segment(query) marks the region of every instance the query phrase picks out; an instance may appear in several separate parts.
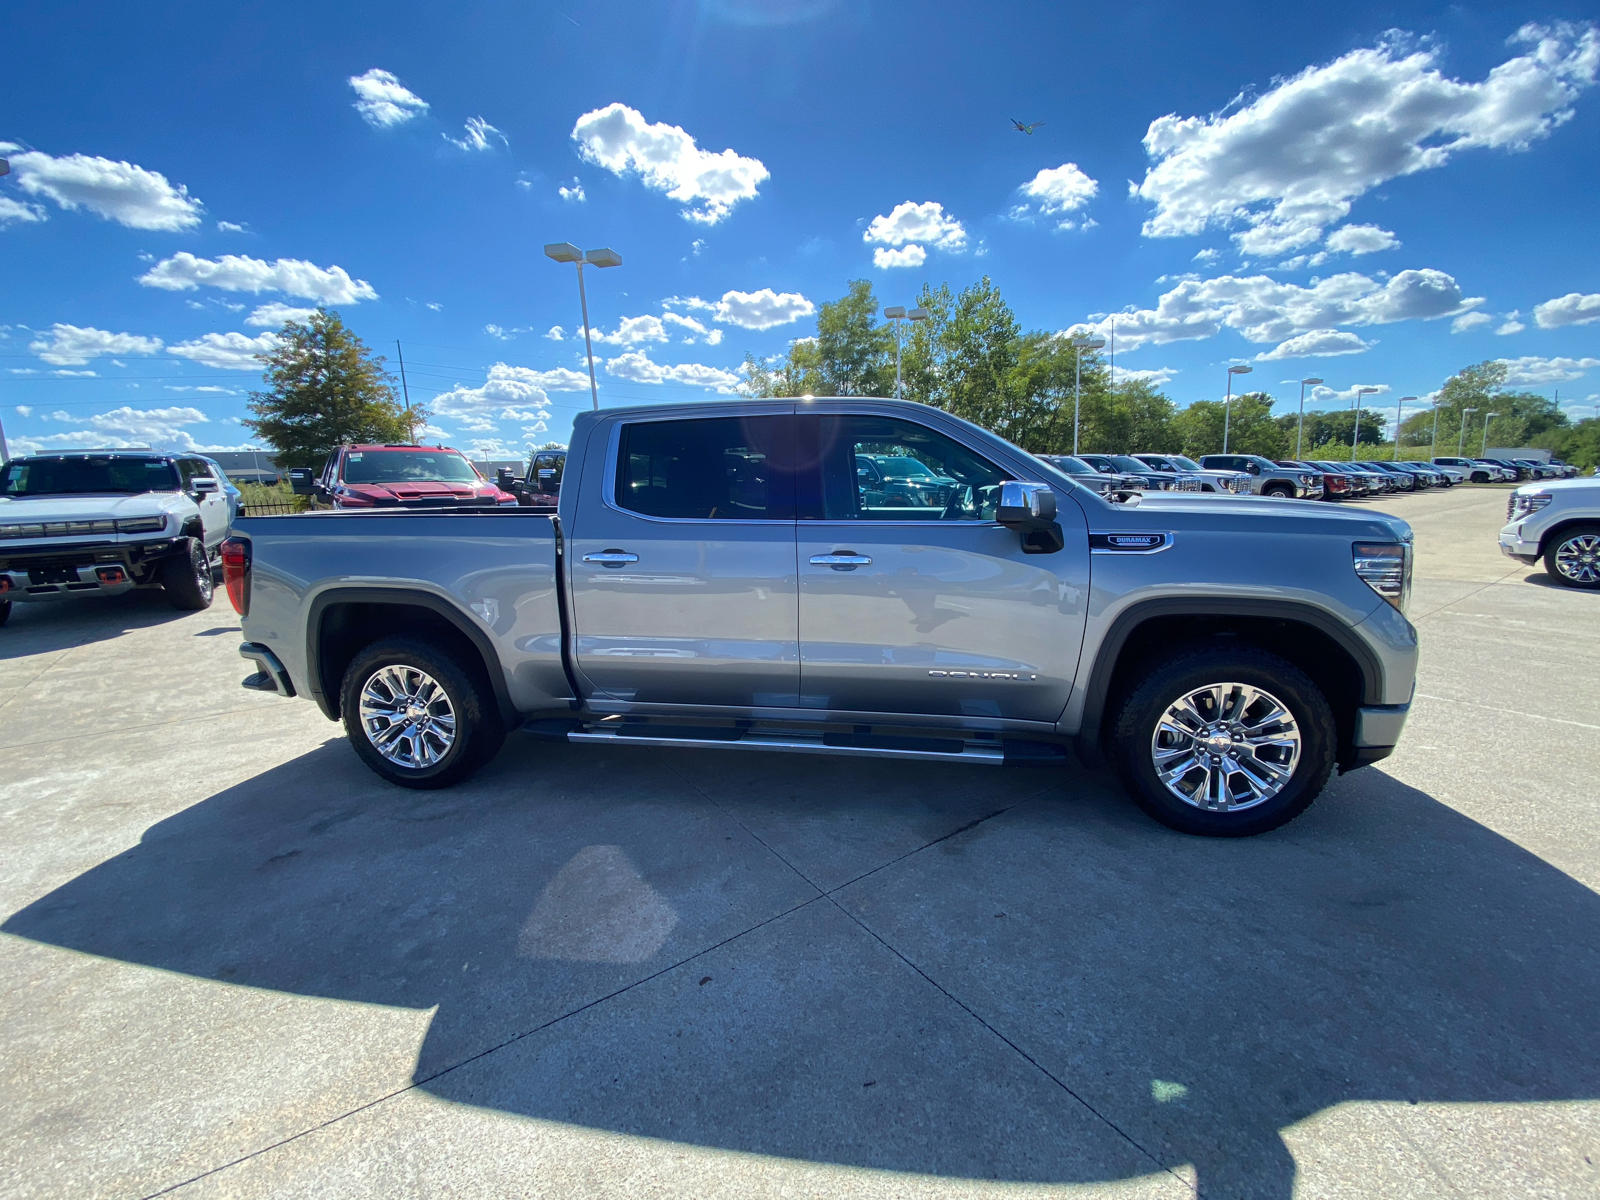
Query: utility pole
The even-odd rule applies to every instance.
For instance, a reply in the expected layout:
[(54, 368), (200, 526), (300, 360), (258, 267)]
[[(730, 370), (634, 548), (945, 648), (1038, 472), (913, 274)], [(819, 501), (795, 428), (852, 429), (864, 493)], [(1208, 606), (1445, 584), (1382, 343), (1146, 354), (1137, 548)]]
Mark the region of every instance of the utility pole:
[(416, 443), (416, 434), (409, 401), (409, 393), (400, 341), (396, 339), (396, 344), (402, 383), (409, 437), (412, 443)]
[(1463, 408), (1461, 417), (1460, 434), (1458, 441), (1458, 457), (1464, 456), (1464, 442), (1465, 432), (1467, 425), (1467, 416), (1480, 410), (1475, 407)]
[(1247, 365), (1233, 365), (1228, 368), (1227, 391), (1225, 402), (1225, 421), (1224, 430), (1223, 453), (1228, 454), (1230, 430), (1231, 408), (1231, 392), (1233, 376), (1251, 373), (1253, 368)]
[(1359, 438), (1360, 418), (1360, 409), (1362, 397), (1367, 394), (1378, 394), (1379, 388), (1361, 388), (1357, 387), (1354, 405), (1354, 412), (1355, 416), (1351, 455), (1351, 461), (1355, 461), (1355, 454)]
[(1394, 444), (1393, 461), (1398, 461), (1398, 453), (1400, 446), (1402, 412), (1403, 404), (1409, 400), (1413, 401), (1417, 399), (1416, 395), (1397, 399), (1397, 417)]
[(1297, 437), (1295, 458), (1297, 462), (1301, 457), (1306, 389), (1306, 385), (1317, 386), (1323, 385), (1324, 381), (1321, 377), (1308, 377), (1300, 381), (1301, 388), (1299, 418), (1297, 429)]
[(1439, 414), (1442, 397), (1436, 395), (1432, 402), (1435, 415), (1432, 438), (1430, 444), (1430, 460), (1437, 455), (1437, 441)]

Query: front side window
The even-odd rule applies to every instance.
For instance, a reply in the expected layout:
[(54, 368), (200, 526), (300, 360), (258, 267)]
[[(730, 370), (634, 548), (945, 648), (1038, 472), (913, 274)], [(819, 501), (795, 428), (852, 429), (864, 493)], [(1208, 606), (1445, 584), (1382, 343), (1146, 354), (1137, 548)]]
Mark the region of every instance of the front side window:
[(192, 490), (193, 481), (198, 478), (212, 479), (211, 470), (205, 462), (197, 459), (183, 459), (178, 462), (182, 483), (185, 490)]
[(626, 425), (621, 429), (614, 500), (620, 508), (652, 517), (711, 520), (793, 520), (793, 490), (787, 443), (790, 417), (728, 417), (718, 418), (645, 422)]
[(375, 484), (437, 482), (480, 484), (484, 481), (474, 466), (461, 454), (451, 451), (423, 451), (394, 449), (353, 451), (345, 453), (342, 481), (348, 484)]
[(807, 419), (805, 439), (816, 438), (815, 446), (803, 445), (801, 458), (815, 457), (820, 469), (820, 493), (801, 515), (807, 519), (908, 521), (941, 520), (993, 521), (1001, 482), (1010, 476), (987, 460), (949, 437), (912, 422), (877, 416), (830, 416)]
[(171, 464), (164, 459), (108, 456), (87, 456), (81, 458), (14, 460), (6, 465), (0, 475), (0, 493), (13, 497), (109, 493), (114, 494), (134, 494), (178, 491), (178, 477)]

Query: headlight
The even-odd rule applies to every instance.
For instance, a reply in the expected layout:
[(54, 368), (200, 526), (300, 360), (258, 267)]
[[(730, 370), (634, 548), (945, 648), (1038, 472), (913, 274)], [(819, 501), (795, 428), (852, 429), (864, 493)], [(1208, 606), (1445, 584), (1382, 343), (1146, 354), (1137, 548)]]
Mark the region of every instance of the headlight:
[(1408, 603), (1412, 579), (1412, 546), (1407, 543), (1358, 543), (1353, 546), (1353, 565), (1356, 573), (1375, 591), (1404, 614)]
[(1315, 485), (1316, 481), (1314, 477), (1309, 475), (1301, 475), (1299, 478), (1302, 485), (1307, 487), (1311, 487)]
[(166, 522), (164, 517), (158, 516), (120, 520), (116, 522), (117, 532), (125, 534), (156, 533), (164, 531)]
[(1550, 504), (1553, 498), (1549, 493), (1523, 493), (1519, 491), (1512, 494), (1508, 502), (1507, 522), (1523, 519)]

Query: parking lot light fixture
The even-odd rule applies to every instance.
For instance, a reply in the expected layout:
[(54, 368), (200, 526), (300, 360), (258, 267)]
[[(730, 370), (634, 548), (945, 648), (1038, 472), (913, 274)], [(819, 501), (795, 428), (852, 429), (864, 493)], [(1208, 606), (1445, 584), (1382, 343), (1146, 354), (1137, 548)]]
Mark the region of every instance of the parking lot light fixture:
[(1359, 437), (1360, 415), (1360, 408), (1362, 397), (1367, 394), (1377, 394), (1380, 389), (1376, 388), (1361, 388), (1357, 387), (1353, 407), (1355, 416), (1351, 455), (1351, 461), (1355, 461), (1354, 457)]
[(1254, 369), (1248, 365), (1237, 364), (1228, 367), (1227, 394), (1225, 401), (1225, 414), (1224, 437), (1222, 453), (1228, 453), (1229, 444), (1231, 409), (1231, 392), (1233, 376), (1251, 373)]
[(1075, 350), (1075, 389), (1073, 455), (1079, 453), (1079, 426), (1081, 402), (1081, 358), (1083, 350), (1099, 350), (1106, 345), (1105, 339), (1093, 336), (1080, 336), (1070, 341)]
[(622, 259), (619, 253), (609, 248), (600, 248), (586, 252), (570, 243), (555, 243), (544, 246), (545, 255), (556, 262), (576, 264), (577, 273), (593, 409), (598, 410), (598, 395), (583, 273), (585, 264), (601, 268), (620, 266)]
[(902, 322), (908, 320), (915, 322), (927, 320), (929, 314), (925, 308), (918, 307), (906, 308), (902, 306), (888, 306), (883, 310), (885, 318), (891, 320), (894, 324), (896, 335), (896, 382), (895, 397), (900, 400), (902, 391), (901, 380), (901, 344)]
[(1299, 460), (1301, 456), (1303, 433), (1304, 409), (1306, 393), (1305, 389), (1309, 385), (1315, 387), (1323, 384), (1324, 380), (1319, 377), (1308, 377), (1300, 381), (1301, 386), (1299, 419), (1297, 427), (1297, 437), (1295, 459)]
[(1397, 399), (1397, 415), (1394, 445), (1393, 461), (1398, 461), (1398, 453), (1400, 444), (1402, 412), (1403, 404), (1408, 401), (1414, 401), (1419, 398), (1415, 396), (1407, 396)]
[(1434, 418), (1432, 439), (1430, 443), (1430, 459), (1437, 457), (1437, 446), (1438, 424), (1442, 397), (1436, 395), (1431, 403), (1434, 411)]
[(1467, 425), (1467, 416), (1480, 410), (1474, 407), (1462, 409), (1460, 432), (1458, 440), (1458, 457), (1464, 456), (1464, 442), (1465, 432)]
[(1480, 459), (1486, 455), (1487, 437), (1487, 429), (1490, 421), (1501, 414), (1494, 412), (1487, 412), (1485, 418), (1482, 441), (1480, 449)]

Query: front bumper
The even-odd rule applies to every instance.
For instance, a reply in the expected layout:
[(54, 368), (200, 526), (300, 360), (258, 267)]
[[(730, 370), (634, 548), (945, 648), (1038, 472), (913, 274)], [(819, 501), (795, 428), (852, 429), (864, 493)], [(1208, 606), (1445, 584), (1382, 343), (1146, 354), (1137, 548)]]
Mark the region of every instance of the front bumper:
[(1367, 706), (1357, 710), (1352, 740), (1353, 753), (1350, 768), (1366, 765), (1384, 759), (1392, 753), (1399, 739), (1409, 712), (1410, 703), (1401, 705)]
[(1524, 522), (1516, 522), (1503, 527), (1499, 535), (1499, 546), (1503, 554), (1526, 564), (1532, 564), (1538, 561), (1540, 549), (1540, 540), (1537, 534), (1530, 540), (1525, 535)]
[(174, 539), (165, 538), (150, 542), (130, 543), (88, 543), (76, 545), (0, 549), (0, 598), (12, 601), (46, 601), (86, 592), (120, 593), (153, 581), (156, 564), (172, 554)]

